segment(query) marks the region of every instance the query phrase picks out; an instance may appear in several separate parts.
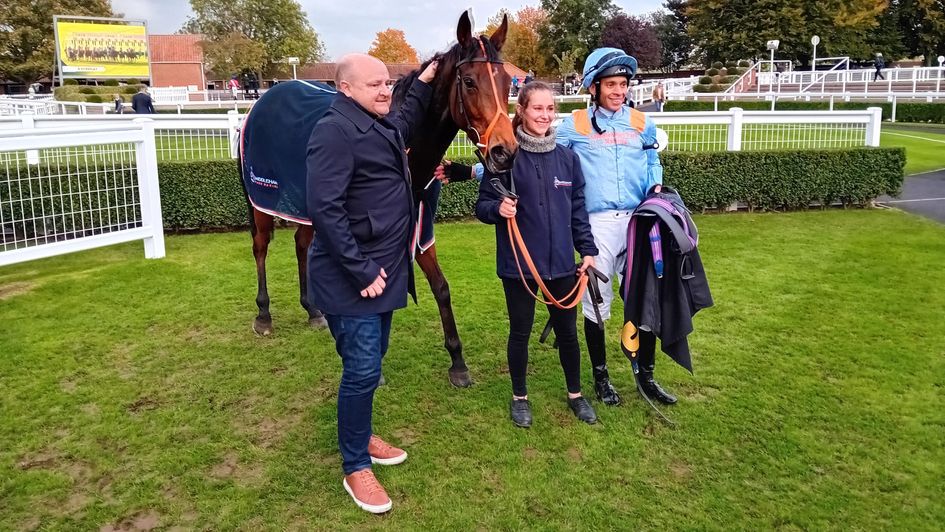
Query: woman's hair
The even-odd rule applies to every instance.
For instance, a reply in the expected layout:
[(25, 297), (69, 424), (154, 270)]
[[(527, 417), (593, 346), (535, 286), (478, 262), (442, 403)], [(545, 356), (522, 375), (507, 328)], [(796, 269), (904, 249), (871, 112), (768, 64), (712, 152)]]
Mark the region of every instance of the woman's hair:
[[(553, 95), (553, 88), (548, 84), (541, 81), (532, 81), (520, 88), (517, 99), (517, 104), (524, 109), (528, 106), (533, 93), (539, 91), (550, 91)], [(517, 111), (512, 121), (513, 132), (523, 123)]]

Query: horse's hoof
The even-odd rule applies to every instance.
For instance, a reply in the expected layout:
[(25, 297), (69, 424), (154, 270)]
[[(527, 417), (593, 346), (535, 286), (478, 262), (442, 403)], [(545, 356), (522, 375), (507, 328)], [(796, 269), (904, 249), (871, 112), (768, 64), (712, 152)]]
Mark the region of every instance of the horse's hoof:
[(326, 318), (323, 316), (314, 317), (309, 319), (309, 324), (312, 329), (319, 330), (327, 329), (328, 325)]
[(472, 385), (473, 382), (469, 374), (468, 369), (460, 370), (451, 370), (449, 372), (449, 382), (455, 387), (462, 388), (466, 388)]
[(256, 318), (253, 323), (253, 330), (257, 335), (264, 336), (270, 336), (273, 332), (272, 319), (266, 320)]

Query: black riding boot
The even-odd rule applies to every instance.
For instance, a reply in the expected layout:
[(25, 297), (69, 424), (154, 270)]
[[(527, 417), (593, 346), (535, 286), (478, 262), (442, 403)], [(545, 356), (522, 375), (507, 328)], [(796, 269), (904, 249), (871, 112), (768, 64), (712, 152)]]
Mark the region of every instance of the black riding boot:
[(609, 374), (606, 362), (606, 355), (604, 339), (604, 333), (597, 324), (585, 317), (584, 324), (585, 337), (592, 366), (595, 382), (594, 387), (598, 399), (610, 406), (620, 405), (620, 396), (609, 380)]
[[(666, 391), (655, 380), (653, 376), (655, 365), (655, 336), (653, 339), (652, 348), (644, 349), (642, 344), (647, 343), (641, 336), (641, 349), (639, 355), (638, 361), (640, 385), (645, 394), (651, 399), (655, 400), (668, 405), (677, 403), (677, 398)], [(652, 335), (652, 333), (646, 333), (641, 331), (641, 335), (646, 334)]]

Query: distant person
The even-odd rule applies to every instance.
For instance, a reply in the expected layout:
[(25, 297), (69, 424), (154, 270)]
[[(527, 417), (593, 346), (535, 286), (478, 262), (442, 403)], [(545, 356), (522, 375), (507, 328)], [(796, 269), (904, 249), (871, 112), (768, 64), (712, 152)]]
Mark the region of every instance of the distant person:
[(523, 84), (524, 85), (526, 85), (532, 81), (533, 81), (534, 77), (534, 72), (530, 70), (529, 70), (524, 79)]
[(513, 76), (512, 81), (512, 94), (513, 96), (517, 96), (519, 92), (519, 87), (520, 81), (518, 77), (517, 76)]
[(132, 97), (132, 108), (136, 114), (152, 114), (155, 112), (151, 96), (147, 92), (147, 88), (142, 86), (139, 90), (139, 92)]
[(36, 93), (35, 84), (30, 84), (28, 88), (28, 99), (34, 99)]
[(237, 79), (237, 75), (233, 74), (231, 78), (227, 83), (226, 87), (231, 93), (233, 99), (236, 100), (238, 99), (238, 91), (240, 87), (240, 83)]
[(655, 102), (657, 108), (657, 112), (662, 112), (664, 103), (666, 99), (665, 89), (664, 85), (662, 81), (658, 81), (657, 85), (654, 88), (652, 94), (653, 101)]
[(114, 109), (115, 114), (123, 114), (124, 106), (122, 97), (118, 94), (113, 94)]
[(885, 68), (885, 64), (884, 59), (882, 53), (876, 52), (874, 60), (874, 65), (875, 69), (873, 81), (877, 81), (877, 78), (881, 78), (884, 80), (886, 79), (882, 73), (883, 68)]

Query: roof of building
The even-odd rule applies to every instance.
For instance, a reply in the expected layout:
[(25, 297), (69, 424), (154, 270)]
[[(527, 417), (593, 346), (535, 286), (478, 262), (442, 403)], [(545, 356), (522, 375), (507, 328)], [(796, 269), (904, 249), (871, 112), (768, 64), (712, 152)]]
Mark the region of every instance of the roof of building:
[(168, 62), (187, 63), (203, 63), (203, 52), (198, 43), (204, 39), (203, 35), (195, 34), (153, 35), (148, 36), (152, 63)]

